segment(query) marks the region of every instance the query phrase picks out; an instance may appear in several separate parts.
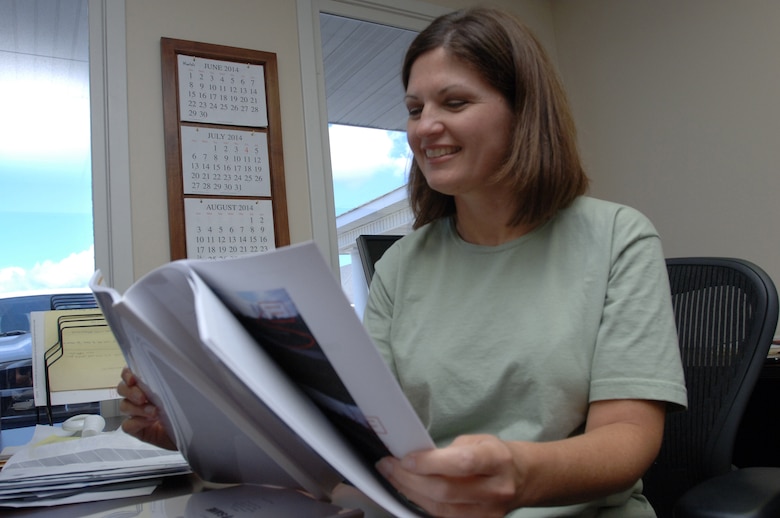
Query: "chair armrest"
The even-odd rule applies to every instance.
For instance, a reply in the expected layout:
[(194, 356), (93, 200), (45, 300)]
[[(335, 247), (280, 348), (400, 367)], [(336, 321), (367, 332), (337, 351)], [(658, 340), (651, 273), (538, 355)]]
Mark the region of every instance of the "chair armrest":
[(780, 467), (751, 467), (736, 470), (702, 482), (684, 494), (675, 506), (674, 518), (775, 518), (780, 516)]

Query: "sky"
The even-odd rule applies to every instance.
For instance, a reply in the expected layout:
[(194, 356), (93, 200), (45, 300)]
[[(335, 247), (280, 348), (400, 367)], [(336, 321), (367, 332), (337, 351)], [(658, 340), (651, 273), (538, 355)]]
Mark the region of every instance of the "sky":
[(405, 132), (398, 132), (337, 125), (331, 125), (329, 131), (334, 188), (335, 213), (338, 215), (379, 197), (405, 184), (410, 162), (411, 152), (408, 147)]
[[(81, 100), (71, 98), (64, 102), (48, 105), (38, 120), (48, 119), (50, 137), (43, 146), (41, 139), (27, 136), (40, 134), (35, 127), (35, 118), (27, 118), (17, 114), (16, 120), (30, 120), (29, 127), (0, 124), (0, 191), (4, 194), (0, 207), (0, 226), (4, 245), (0, 254), (0, 293), (52, 288), (85, 287), (95, 269), (92, 228), (91, 195), (91, 168), (90, 164), (88, 106), (82, 105), (80, 110), (69, 111)], [(336, 214), (340, 214), (378, 197), (405, 184), (410, 155), (404, 133), (334, 125), (329, 128)], [(60, 127), (52, 126), (50, 114), (57, 109), (67, 109), (68, 124)]]
[(61, 71), (54, 67), (44, 68), (50, 75), (45, 75), (31, 63), (20, 63), (12, 55), (2, 54), (0, 64), (0, 81), (2, 97), (7, 100), (0, 109), (0, 191), (2, 198), (0, 205), (0, 231), (3, 245), (0, 251), (0, 293), (35, 289), (84, 286), (94, 270), (91, 199), (90, 116), (88, 88), (88, 64), (76, 63)]

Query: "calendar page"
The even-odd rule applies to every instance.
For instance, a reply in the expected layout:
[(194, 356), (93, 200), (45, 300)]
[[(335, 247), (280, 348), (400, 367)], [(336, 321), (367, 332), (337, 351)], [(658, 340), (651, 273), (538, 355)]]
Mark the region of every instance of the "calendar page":
[(205, 198), (185, 198), (186, 238), (187, 257), (202, 259), (221, 259), (268, 251), (275, 248), (274, 226), (271, 200), (252, 200)]
[(267, 134), (260, 132), (215, 128), (186, 126), (182, 125), (181, 132), (183, 189), (185, 194), (225, 195), (234, 196), (271, 196)]
[(194, 57), (180, 54), (178, 58), (178, 70), (180, 113), (180, 120), (185, 121), (255, 127), (268, 127), (264, 73), (264, 66)]

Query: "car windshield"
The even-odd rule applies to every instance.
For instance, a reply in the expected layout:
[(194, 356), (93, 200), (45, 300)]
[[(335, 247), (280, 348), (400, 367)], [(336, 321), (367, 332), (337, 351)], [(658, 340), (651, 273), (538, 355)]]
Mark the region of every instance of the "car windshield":
[(51, 309), (51, 295), (37, 295), (35, 296), (25, 296), (0, 299), (0, 337), (9, 334), (14, 334), (19, 331), (26, 332), (30, 332), (30, 324), (29, 315), (31, 311), (45, 311)]
[(30, 332), (30, 312), (58, 309), (96, 308), (96, 303), (91, 293), (86, 292), (82, 293), (72, 293), (29, 295), (14, 297), (0, 298), (0, 336)]

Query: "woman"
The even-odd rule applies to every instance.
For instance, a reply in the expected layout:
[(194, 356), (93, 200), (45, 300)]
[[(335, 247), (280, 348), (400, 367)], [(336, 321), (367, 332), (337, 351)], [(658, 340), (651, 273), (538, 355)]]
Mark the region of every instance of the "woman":
[(648, 221), (634, 210), (582, 196), (588, 184), (576, 151), (575, 134), (565, 97), (551, 64), (533, 36), (509, 14), (489, 9), (468, 9), (436, 20), (411, 43), (402, 69), (409, 117), (407, 132), (414, 159), (409, 182), (416, 230), (395, 244), (377, 265), (364, 321), (440, 449), (380, 462), (379, 470), (404, 494), (436, 516), (503, 516), (513, 508), (556, 507), (519, 510), (516, 516), (655, 516), (639, 490), (639, 480), (659, 451), (667, 402), (682, 407), (686, 402), (664, 260), (657, 234)]
[[(384, 458), (376, 466), (394, 487), (434, 516), (548, 516), (651, 517), (656, 515), (641, 493), (641, 477), (660, 449), (666, 407), (685, 407), (686, 398), (663, 255), (657, 233), (647, 219), (631, 208), (584, 197), (588, 181), (579, 162), (573, 125), (563, 90), (542, 48), (528, 30), (506, 12), (475, 7), (438, 18), (414, 40), (407, 53), (402, 72), (409, 114), (408, 139), (414, 155), (409, 184), (416, 229), (389, 249), (377, 264), (364, 320), (367, 327), (439, 448), (398, 459)], [(155, 415), (128, 371), (119, 387), (123, 411), (134, 416)], [(164, 436), (154, 418), (126, 420), (125, 431), (156, 442)]]

